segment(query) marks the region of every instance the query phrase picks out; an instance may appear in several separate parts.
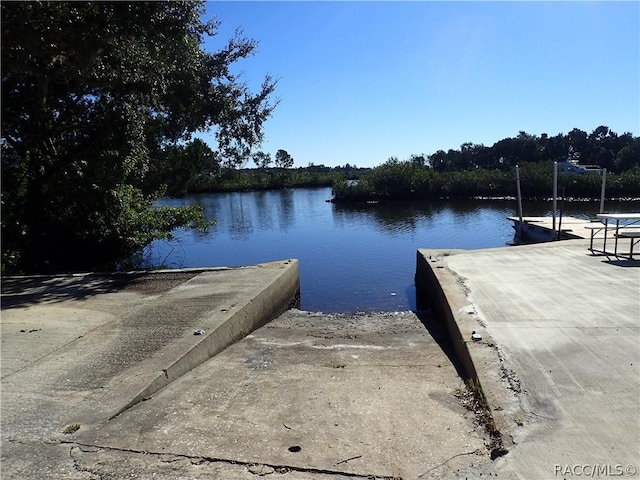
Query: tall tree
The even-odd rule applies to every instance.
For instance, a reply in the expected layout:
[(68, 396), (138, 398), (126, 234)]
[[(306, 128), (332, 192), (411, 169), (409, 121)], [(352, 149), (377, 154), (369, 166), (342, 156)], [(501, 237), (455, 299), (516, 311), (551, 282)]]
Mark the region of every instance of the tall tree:
[(588, 148), (588, 138), (587, 133), (577, 128), (573, 128), (567, 135), (569, 146), (570, 151), (576, 158), (580, 158), (581, 154), (585, 152)]
[(270, 154), (262, 151), (259, 151), (254, 153), (252, 157), (255, 164), (257, 168), (261, 169), (266, 170), (272, 162)]
[(217, 142), (217, 159), (231, 165), (241, 163), (262, 140), (262, 127), (276, 104), (270, 100), (276, 83), (269, 75), (255, 94), (229, 69), (233, 63), (256, 52), (256, 43), (238, 33), (214, 53), (203, 50), (204, 40), (217, 34), (219, 21), (203, 22), (204, 2), (182, 1), (146, 2), (1, 2), (2, 102), (2, 236), (3, 266), (29, 272), (103, 268), (108, 262), (141, 247), (153, 239), (167, 235), (169, 230), (199, 218), (195, 210), (153, 209), (151, 204), (159, 192), (144, 189), (150, 159), (160, 156), (167, 146), (183, 144), (198, 130), (214, 128)]
[(294, 165), (294, 160), (286, 150), (280, 149), (276, 152), (275, 159), (275, 165), (281, 168), (290, 168)]

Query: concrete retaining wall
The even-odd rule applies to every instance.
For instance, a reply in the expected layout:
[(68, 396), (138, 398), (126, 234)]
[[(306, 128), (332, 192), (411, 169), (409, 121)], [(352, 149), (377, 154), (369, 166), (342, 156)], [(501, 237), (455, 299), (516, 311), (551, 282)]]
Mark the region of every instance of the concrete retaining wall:
[(480, 384), (477, 372), (466, 343), (470, 338), (471, 331), (462, 333), (459, 323), (466, 324), (464, 314), (460, 314), (467, 302), (466, 296), (453, 275), (444, 267), (439, 259), (444, 254), (451, 254), (451, 251), (446, 252), (423, 250), (418, 250), (415, 279), (417, 304), (418, 309), (431, 308), (436, 318), (444, 322), (455, 354), (463, 369), (466, 376), (465, 380), (473, 380), (479, 388)]

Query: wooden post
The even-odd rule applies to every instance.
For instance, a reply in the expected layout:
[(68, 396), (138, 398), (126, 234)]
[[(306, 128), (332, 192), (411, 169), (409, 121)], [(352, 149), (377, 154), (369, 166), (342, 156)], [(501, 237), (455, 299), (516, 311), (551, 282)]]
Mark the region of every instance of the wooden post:
[(599, 213), (604, 213), (605, 191), (606, 180), (607, 170), (608, 169), (604, 168), (602, 170), (602, 180), (601, 191), (600, 208)]
[(517, 197), (519, 223), (517, 231), (518, 235), (520, 235), (522, 230), (523, 222), (523, 213), (522, 204), (521, 189), (520, 180), (519, 167), (520, 166), (516, 165), (516, 175)]
[(563, 212), (564, 204), (565, 192), (565, 188), (563, 185), (562, 190), (562, 195), (560, 205), (559, 217), (558, 228), (556, 239), (559, 240), (561, 239), (561, 231)]
[(553, 177), (553, 195), (552, 218), (552, 236), (555, 236), (556, 228), (556, 222), (557, 200), (557, 189), (558, 177), (557, 162), (554, 162)]

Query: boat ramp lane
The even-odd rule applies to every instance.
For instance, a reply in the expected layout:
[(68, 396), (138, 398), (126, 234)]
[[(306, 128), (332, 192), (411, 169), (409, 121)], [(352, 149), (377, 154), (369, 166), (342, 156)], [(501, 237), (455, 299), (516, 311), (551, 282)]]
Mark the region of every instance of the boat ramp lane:
[(495, 474), (498, 478), (539, 479), (571, 478), (575, 476), (640, 478), (640, 296), (640, 262), (625, 258), (594, 255), (588, 251), (589, 239), (582, 239), (473, 251), (417, 250), (416, 285), (419, 307), (427, 304), (449, 331), (467, 376), (475, 380), (482, 390), (493, 423), (508, 453), (489, 463), (481, 464), (459, 474), (473, 478)]
[(3, 436), (26, 437), (60, 433), (62, 421), (87, 426), (100, 423), (119, 414), (148, 397), (296, 304), (299, 298), (298, 260), (292, 259), (246, 267), (98, 274), (19, 277), (2, 277), (1, 355)]
[[(449, 352), (447, 333), (431, 315), (412, 312), (370, 313), (347, 315), (304, 312), (290, 307), (298, 292), (298, 263), (292, 260), (242, 268), (100, 276), (96, 275), (2, 279), (2, 478), (38, 479), (45, 478), (85, 479), (88, 473), (100, 478), (254, 478), (275, 473), (297, 480), (362, 478), (391, 479), (428, 479), (457, 478), (457, 472), (491, 460), (483, 430), (476, 427), (474, 415), (460, 402), (466, 391), (455, 356)], [(217, 337), (226, 338), (226, 348), (213, 341)]]

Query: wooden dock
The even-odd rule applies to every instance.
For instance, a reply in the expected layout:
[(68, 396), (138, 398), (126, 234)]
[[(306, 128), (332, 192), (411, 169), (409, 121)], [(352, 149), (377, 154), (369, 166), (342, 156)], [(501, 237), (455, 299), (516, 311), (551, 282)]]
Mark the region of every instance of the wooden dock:
[[(532, 241), (550, 241), (554, 239), (553, 231), (553, 221), (552, 217), (522, 217), (523, 224), (522, 227), (524, 235)], [(594, 223), (592, 221), (574, 217), (566, 216), (561, 218), (556, 217), (556, 230), (561, 229), (560, 235), (560, 239), (589, 239), (591, 235), (591, 231), (586, 227)], [(508, 220), (513, 222), (514, 229), (517, 229), (520, 219), (516, 216), (507, 217)], [(598, 233), (603, 237), (603, 233)]]

